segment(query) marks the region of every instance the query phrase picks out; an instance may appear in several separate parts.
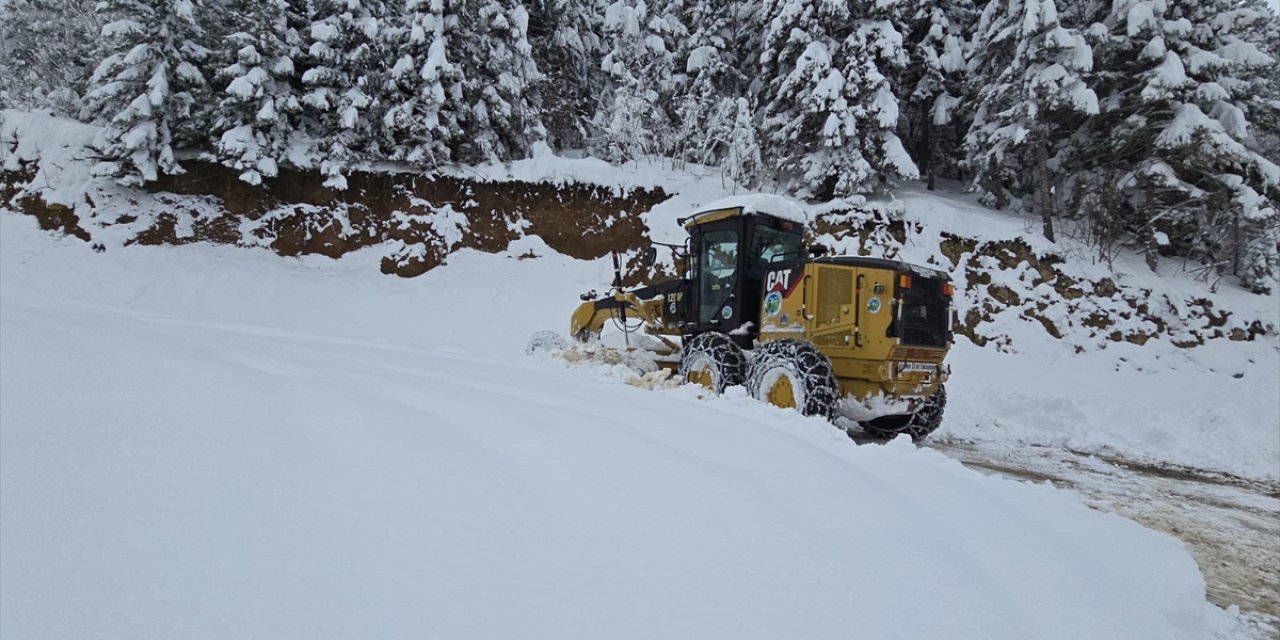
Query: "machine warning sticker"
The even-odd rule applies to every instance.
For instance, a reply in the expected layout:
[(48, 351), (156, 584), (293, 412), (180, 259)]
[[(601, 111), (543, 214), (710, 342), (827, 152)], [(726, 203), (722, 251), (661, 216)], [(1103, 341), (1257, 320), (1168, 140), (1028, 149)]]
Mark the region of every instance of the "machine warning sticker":
[(671, 302), (668, 307), (670, 315), (675, 315), (677, 312), (677, 302)]
[(868, 302), (867, 307), (868, 312), (872, 314), (876, 314), (881, 310), (882, 304), (879, 298), (872, 297)]
[(721, 315), (726, 320), (731, 318), (733, 314), (733, 310), (731, 306), (726, 305), (722, 309)]
[(765, 298), (764, 308), (767, 315), (771, 317), (777, 315), (781, 309), (782, 299), (782, 294), (778, 291), (770, 291)]

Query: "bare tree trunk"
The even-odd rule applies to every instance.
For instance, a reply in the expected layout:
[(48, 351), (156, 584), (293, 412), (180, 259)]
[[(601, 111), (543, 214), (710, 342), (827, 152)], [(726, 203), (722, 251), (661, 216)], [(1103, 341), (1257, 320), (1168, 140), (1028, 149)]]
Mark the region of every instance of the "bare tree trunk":
[(1048, 165), (1048, 144), (1042, 129), (1038, 134), (1034, 143), (1036, 151), (1038, 203), (1042, 219), (1044, 235), (1051, 242), (1055, 241), (1052, 214), (1053, 203), (1052, 198), (1052, 185)]
[(926, 159), (926, 167), (927, 189), (934, 192), (936, 184), (937, 146), (935, 142), (935, 133), (932, 118), (928, 111), (925, 111), (925, 118), (926, 122), (925, 129), (926, 151), (924, 155)]
[(1234, 209), (1232, 215), (1232, 266), (1231, 273), (1237, 276), (1241, 276), (1242, 255), (1241, 248), (1242, 241), (1241, 224), (1241, 217), (1238, 209)]
[(1159, 261), (1159, 244), (1156, 238), (1155, 217), (1153, 213), (1156, 209), (1153, 189), (1151, 184), (1148, 180), (1144, 185), (1146, 207), (1148, 211), (1146, 216), (1148, 221), (1143, 230), (1144, 259), (1151, 271), (1156, 272)]

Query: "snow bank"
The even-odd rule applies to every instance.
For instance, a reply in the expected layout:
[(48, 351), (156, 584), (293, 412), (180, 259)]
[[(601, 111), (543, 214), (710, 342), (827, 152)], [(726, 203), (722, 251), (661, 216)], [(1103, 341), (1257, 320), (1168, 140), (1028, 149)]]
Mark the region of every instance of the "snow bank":
[(1059, 490), (982, 476), (906, 441), (858, 447), (827, 424), (736, 396), (704, 401), (692, 387), (648, 392), (584, 370), (518, 355), (528, 330), (563, 315), (569, 291), (608, 272), (605, 264), (467, 253), (418, 280), (385, 279), (359, 260), (283, 260), (263, 252), (199, 246), (92, 253), (79, 241), (45, 238), (28, 218), (0, 214), (0, 429), (0, 589), (6, 595), (0, 637), (263, 637), (848, 638), (1206, 638), (1230, 628), (1229, 616), (1205, 603), (1202, 578), (1181, 543), (1126, 520), (1091, 510)]
[(961, 340), (950, 361), (953, 368), (946, 421), (935, 437), (1051, 446), (1120, 455), (1130, 460), (1226, 472), (1246, 478), (1275, 481), (1280, 475), (1280, 358), (1273, 346), (1219, 340), (1188, 351), (1157, 341), (1141, 347), (1122, 343), (1103, 353), (1038, 352), (1014, 355), (978, 348)]
[(34, 163), (36, 172), (30, 183), (39, 187), (41, 196), (46, 202), (74, 208), (81, 204), (90, 184), (96, 179), (90, 174), (95, 161), (89, 159), (93, 152), (86, 148), (100, 132), (100, 128), (69, 120), (60, 119), (41, 114), (5, 109), (0, 111), (0, 169), (7, 171), (19, 171), (24, 163)]

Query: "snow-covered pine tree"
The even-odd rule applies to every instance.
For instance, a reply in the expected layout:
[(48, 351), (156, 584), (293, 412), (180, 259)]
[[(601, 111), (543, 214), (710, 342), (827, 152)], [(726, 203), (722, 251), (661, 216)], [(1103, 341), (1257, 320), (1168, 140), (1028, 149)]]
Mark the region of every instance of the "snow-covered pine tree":
[(904, 43), (910, 4), (903, 0), (861, 0), (853, 4), (856, 18), (854, 33), (846, 42), (846, 76), (856, 80), (861, 89), (858, 97), (860, 124), (863, 135), (859, 140), (863, 147), (863, 154), (877, 170), (876, 182), (864, 185), (862, 192), (897, 186), (901, 179), (919, 178), (919, 169), (906, 150), (897, 133), (900, 121), (901, 109), (898, 96), (906, 93), (901, 88), (900, 75), (910, 62)]
[(841, 42), (851, 29), (852, 18), (845, 3), (830, 3), (819, 0), (765, 0), (761, 14), (767, 20), (761, 60), (760, 112), (762, 145), (774, 171), (785, 179), (800, 179), (799, 191), (804, 195), (837, 191), (835, 180), (844, 178), (843, 191), (852, 191), (849, 179), (856, 184), (869, 180), (873, 170), (856, 145), (843, 144), (840, 135), (858, 136), (857, 122), (846, 94), (847, 80), (839, 70), (835, 59)]
[(597, 136), (591, 144), (594, 154), (612, 161), (623, 161), (654, 153), (666, 153), (675, 146), (676, 131), (668, 108), (679, 84), (684, 80), (675, 73), (675, 43), (687, 36), (687, 31), (668, 1), (656, 0), (650, 5), (644, 0), (616, 0), (606, 9), (604, 25), (604, 56), (599, 65), (605, 76), (605, 85), (593, 122)]
[[(1236, 26), (1241, 28), (1237, 36), (1241, 41), (1258, 44), (1262, 52), (1272, 60), (1271, 64), (1259, 66), (1236, 63), (1245, 68), (1244, 75), (1252, 76), (1257, 72), (1261, 77), (1248, 82), (1254, 85), (1254, 91), (1240, 91), (1244, 104), (1240, 106), (1250, 119), (1249, 136), (1245, 137), (1248, 148), (1273, 165), (1280, 164), (1280, 13), (1265, 11), (1260, 2), (1237, 7), (1249, 13), (1240, 14)], [(1241, 211), (1241, 228), (1236, 240), (1234, 270), (1244, 285), (1257, 292), (1267, 292), (1275, 289), (1280, 278), (1280, 184), (1280, 175), (1263, 170), (1273, 178), (1255, 184), (1261, 197), (1257, 199), (1239, 187), (1237, 203)]]
[(393, 50), (399, 53), (390, 72), (389, 108), (383, 122), (392, 145), (391, 159), (407, 160), (427, 169), (448, 162), (504, 161), (525, 156), (534, 142), (544, 138), (534, 86), (539, 78), (527, 37), (528, 15), (521, 4), (512, 0), (476, 0), (448, 3), (438, 0), (409, 0), (393, 31)]
[(102, 160), (95, 170), (118, 177), (125, 184), (138, 184), (156, 179), (160, 173), (177, 174), (183, 171), (174, 158), (174, 146), (193, 143), (207, 135), (207, 125), (190, 117), (205, 81), (198, 65), (209, 53), (200, 45), (202, 29), (198, 26), (193, 0), (105, 0), (99, 6), (108, 20), (103, 29), (108, 55), (98, 66), (91, 79), (84, 116), (103, 122), (105, 128), (97, 147)]
[(381, 0), (313, 0), (309, 16), (311, 23), (303, 35), (312, 66), (303, 72), (302, 80), (307, 89), (302, 99), (305, 114), (315, 123), (313, 156), (329, 188), (346, 189), (345, 173), (356, 163), (383, 157), (380, 142), (384, 92), (387, 82), (387, 53), (382, 46), (385, 41), (381, 34), (387, 9)]
[(260, 184), (263, 177), (274, 177), (287, 154), (291, 136), (299, 127), (300, 101), (296, 91), (301, 77), (295, 61), (301, 55), (302, 39), (296, 28), (299, 16), (293, 14), (287, 0), (227, 0), (222, 6), (229, 31), (215, 57), (223, 61), (225, 65), (215, 73), (215, 87), (221, 93), (215, 109), (213, 134), (216, 153), (222, 163), (241, 171), (240, 179), (250, 184)]
[(911, 61), (901, 79), (900, 94), (903, 105), (900, 134), (926, 179), (929, 190), (934, 189), (936, 177), (958, 178), (961, 155), (961, 141), (969, 123), (965, 107), (972, 102), (971, 85), (966, 82), (965, 72), (968, 47), (978, 14), (971, 0), (954, 0), (947, 2), (932, 0), (918, 0), (907, 5), (911, 11), (906, 48)]
[(1277, 100), (1268, 83), (1276, 62), (1259, 47), (1276, 21), (1261, 2), (1162, 0), (1124, 0), (1115, 3), (1104, 17), (1108, 30), (1097, 47), (1102, 114), (1091, 122), (1087, 135), (1095, 143), (1076, 170), (1075, 194), (1114, 193), (1114, 200), (1100, 210), (1083, 206), (1092, 223), (1135, 237), (1154, 269), (1160, 252), (1186, 256), (1216, 266), (1215, 273), (1236, 273), (1245, 285), (1260, 291), (1272, 287), (1277, 273), (1277, 198), (1280, 194), (1280, 169), (1259, 151), (1265, 143), (1256, 136), (1250, 118), (1273, 123)]
[[(1273, 159), (1280, 159), (1280, 63), (1272, 66), (1269, 73), (1264, 74), (1264, 87), (1256, 100), (1252, 102), (1251, 122), (1257, 130), (1262, 156)], [(1264, 52), (1274, 59), (1280, 60), (1280, 13), (1272, 16), (1268, 23), (1263, 25), (1264, 32), (1260, 39), (1264, 44)]]
[(826, 197), (869, 192), (894, 184), (898, 179), (918, 177), (918, 170), (895, 135), (900, 111), (889, 79), (906, 63), (897, 2), (831, 2), (827, 0), (766, 0), (763, 13), (770, 20), (765, 32), (761, 77), (762, 145), (781, 177), (794, 180), (801, 195)]
[(47, 109), (57, 115), (75, 117), (80, 113), (90, 78), (100, 59), (102, 16), (93, 9), (96, 2), (89, 0), (9, 0), (0, 4), (0, 67), (6, 71), (0, 75), (0, 108)]
[(464, 162), (505, 161), (526, 157), (533, 144), (545, 140), (546, 132), (541, 119), (541, 101), (537, 88), (542, 78), (532, 58), (532, 50), (528, 38), (529, 14), (520, 0), (471, 0), (460, 14), (460, 31), (457, 43), (458, 57), (462, 70), (461, 139), (455, 140), (456, 160)]
[(544, 77), (542, 94), (542, 118), (546, 126), (549, 145), (558, 150), (585, 150), (590, 122), (603, 89), (605, 76), (598, 63), (604, 56), (602, 35), (605, 0), (532, 0), (528, 5), (530, 14), (529, 37), (534, 61)]
[(728, 3), (703, 0), (688, 0), (680, 13), (680, 19), (691, 31), (688, 37), (676, 41), (676, 70), (684, 72), (685, 81), (677, 90), (675, 110), (678, 124), (677, 147), (673, 150), (679, 158), (705, 164), (721, 163), (727, 175), (740, 182), (750, 182), (759, 169), (760, 154), (752, 120), (754, 113), (749, 91), (759, 57), (760, 31), (752, 28), (752, 18), (759, 14), (759, 2), (755, 0), (736, 0)]
[(407, 161), (423, 167), (434, 167), (454, 159), (451, 143), (461, 137), (463, 128), (458, 107), (462, 100), (462, 68), (455, 62), (456, 50), (451, 52), (451, 41), (456, 42), (460, 17), (441, 0), (407, 0), (402, 11), (394, 18), (394, 26), (386, 32), (391, 49), (396, 55), (389, 73), (387, 91), (388, 107), (383, 119), (384, 137), (391, 142), (388, 148), (390, 159)]
[(977, 111), (965, 139), (966, 163), (975, 176), (975, 185), (992, 196), (999, 207), (1011, 196), (1035, 195), (1036, 208), (1040, 212), (1045, 236), (1053, 241), (1053, 192), (1055, 181), (1049, 162), (1060, 143), (1076, 129), (1080, 118), (1098, 113), (1098, 99), (1083, 78), (1092, 68), (1092, 50), (1079, 31), (1061, 25), (1054, 0), (993, 0), (984, 10), (974, 37), (969, 64), (971, 80), (977, 83)]

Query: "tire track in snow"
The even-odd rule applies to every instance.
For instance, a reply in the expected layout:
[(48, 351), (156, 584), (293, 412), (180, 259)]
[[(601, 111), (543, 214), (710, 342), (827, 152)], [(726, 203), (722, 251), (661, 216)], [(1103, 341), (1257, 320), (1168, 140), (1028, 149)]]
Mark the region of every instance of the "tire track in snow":
[(1148, 527), (1171, 534), (1186, 543), (1205, 576), (1208, 600), (1222, 607), (1238, 606), (1244, 611), (1258, 614), (1260, 625), (1270, 628), (1265, 635), (1280, 638), (1280, 617), (1280, 519), (1280, 483), (1257, 482), (1194, 469), (1174, 468), (1041, 446), (938, 440), (926, 445), (978, 470), (1033, 482), (1048, 482), (1076, 493), (1092, 508), (1122, 515)]

